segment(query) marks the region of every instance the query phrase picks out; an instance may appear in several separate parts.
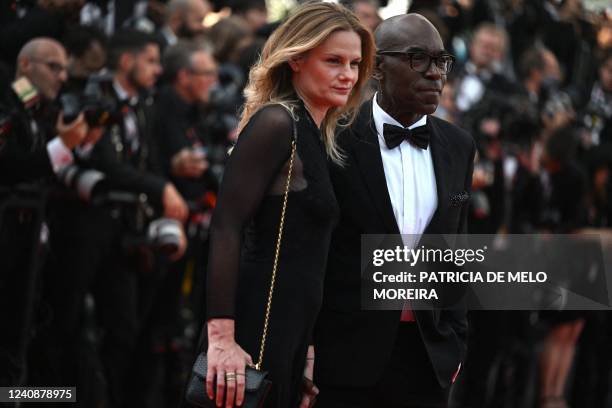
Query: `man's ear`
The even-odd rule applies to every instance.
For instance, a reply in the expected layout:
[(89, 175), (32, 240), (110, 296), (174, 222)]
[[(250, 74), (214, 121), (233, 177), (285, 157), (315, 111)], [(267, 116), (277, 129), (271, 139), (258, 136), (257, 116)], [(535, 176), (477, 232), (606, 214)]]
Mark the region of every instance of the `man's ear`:
[(182, 68), (177, 71), (176, 78), (176, 83), (180, 85), (182, 85), (188, 81), (189, 81), (189, 73), (188, 69), (184, 68)]
[(24, 75), (28, 73), (31, 69), (32, 64), (29, 58), (27, 57), (22, 57), (17, 60), (17, 71), (20, 75)]
[(372, 75), (373, 78), (378, 81), (382, 80), (383, 75), (382, 72), (382, 66), (383, 60), (380, 56), (376, 56), (375, 58), (375, 62), (374, 69)]
[(125, 52), (120, 55), (119, 59), (119, 63), (118, 65), (122, 71), (127, 71), (131, 70), (134, 64), (135, 60), (135, 56), (130, 52)]

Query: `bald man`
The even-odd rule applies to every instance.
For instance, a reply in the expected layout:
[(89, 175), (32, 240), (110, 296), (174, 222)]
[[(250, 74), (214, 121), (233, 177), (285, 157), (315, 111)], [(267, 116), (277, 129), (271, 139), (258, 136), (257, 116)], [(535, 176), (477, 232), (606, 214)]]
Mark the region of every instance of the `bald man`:
[(189, 39), (202, 35), (205, 30), (203, 23), (204, 17), (213, 9), (207, 0), (171, 0), (166, 7), (166, 24), (159, 32), (162, 42), (162, 53), (166, 46), (176, 45), (180, 38)]
[[(61, 118), (56, 122), (48, 119), (48, 107), (55, 100), (62, 84), (66, 79), (66, 53), (59, 43), (51, 39), (37, 38), (29, 42), (20, 50), (17, 63), (15, 92), (3, 89), (0, 93), (1, 102), (0, 109), (9, 108), (11, 128), (4, 128), (0, 138), (0, 189), (12, 188), (18, 184), (28, 183), (39, 191), (43, 191), (40, 185), (74, 160), (70, 150), (91, 134), (82, 115), (67, 126)], [(33, 254), (33, 246), (41, 235), (41, 228), (31, 204), (23, 203), (19, 204), (11, 203), (10, 196), (3, 192), (0, 196), (3, 220), (0, 224), (0, 266), (0, 320), (11, 328), (6, 335), (0, 337), (0, 384), (18, 385), (23, 376), (26, 349), (30, 339), (32, 316), (34, 309), (31, 288), (37, 286), (36, 278), (38, 273), (32, 260), (40, 257)], [(39, 103), (32, 103), (33, 90), (41, 97)], [(28, 202), (38, 204), (32, 200), (35, 196), (29, 193)], [(26, 207), (15, 211), (15, 205)], [(23, 85), (26, 78), (32, 85)], [(38, 201), (42, 207), (42, 194)], [(9, 196), (9, 202), (4, 201)]]
[(354, 124), (339, 135), (339, 144), (346, 156), (345, 165), (331, 167), (331, 177), (341, 210), (341, 219), (333, 236), (329, 255), (323, 303), (314, 335), (315, 351), (315, 382), (320, 389), (318, 408), (431, 407), (446, 407), (449, 389), (457, 374), (466, 350), (467, 324), (465, 310), (365, 311), (361, 309), (361, 268), (360, 239), (362, 234), (465, 234), (468, 202), (475, 151), (473, 139), (463, 130), (432, 115), (438, 107), (442, 90), (454, 59), (444, 48), (440, 35), (431, 23), (420, 15), (410, 14), (391, 18), (381, 23), (375, 34), (377, 53), (374, 77), (380, 84), (374, 98), (364, 103)]
[(45, 114), (56, 97), (67, 78), (67, 57), (63, 46), (55, 40), (48, 38), (37, 38), (26, 43), (20, 51), (17, 59), (16, 80), (23, 78), (28, 80), (40, 97), (40, 103), (36, 106), (26, 109), (15, 94), (13, 100), (19, 114), (12, 132), (16, 136), (8, 137), (0, 149), (0, 184), (11, 184), (53, 175), (72, 162), (72, 149), (86, 140), (93, 142), (102, 134), (99, 129), (90, 132), (82, 114), (70, 124), (65, 124), (61, 116), (56, 123), (48, 123), (49, 119)]

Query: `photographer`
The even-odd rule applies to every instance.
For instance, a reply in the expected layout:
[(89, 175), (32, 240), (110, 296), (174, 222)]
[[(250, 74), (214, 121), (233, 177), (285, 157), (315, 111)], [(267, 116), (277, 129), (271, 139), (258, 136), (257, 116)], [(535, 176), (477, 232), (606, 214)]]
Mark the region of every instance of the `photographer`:
[(167, 3), (166, 8), (164, 25), (157, 34), (159, 38), (162, 52), (165, 52), (166, 47), (176, 45), (180, 39), (191, 39), (203, 36), (205, 32), (205, 28), (202, 23), (207, 14), (211, 11), (211, 4), (206, 0), (172, 0)]
[[(179, 258), (186, 247), (181, 223), (187, 207), (172, 185), (158, 174), (157, 153), (151, 135), (150, 100), (138, 97), (152, 87), (160, 71), (157, 46), (146, 34), (130, 31), (117, 33), (110, 43), (109, 65), (114, 71), (112, 75), (91, 75), (81, 93), (65, 93), (61, 98), (64, 111), (74, 113), (81, 111), (88, 121), (105, 121), (106, 131), (99, 143), (92, 149), (80, 149), (78, 162), (62, 172), (61, 182), (69, 188), (57, 193), (61, 199), (56, 201), (51, 224), (51, 257), (46, 270), (48, 277), (43, 296), (53, 311), (52, 325), (39, 336), (39, 362), (48, 362), (44, 374), (32, 380), (43, 385), (76, 385), (80, 391), (79, 402), (84, 406), (90, 406), (102, 400), (113, 406), (121, 407), (140, 331), (151, 296), (146, 288), (154, 286), (158, 269), (155, 249), (166, 250), (171, 259)], [(84, 327), (83, 322), (94, 311), (102, 335), (92, 327)], [(83, 307), (89, 292), (95, 302), (93, 306)], [(172, 216), (179, 220), (155, 219), (163, 214)]]
[[(198, 325), (204, 319), (200, 315), (204, 309), (203, 292), (206, 260), (202, 250), (207, 244), (208, 225), (218, 186), (217, 181), (211, 170), (211, 163), (208, 153), (212, 151), (211, 135), (197, 126), (203, 115), (202, 110), (209, 107), (210, 90), (217, 80), (217, 65), (210, 52), (205, 48), (190, 42), (180, 42), (166, 50), (163, 60), (164, 76), (167, 82), (160, 90), (156, 100), (155, 135), (160, 147), (161, 159), (166, 173), (186, 200), (192, 203), (190, 216), (185, 228), (188, 232), (189, 248), (185, 257), (169, 267), (169, 271), (157, 287), (153, 309), (146, 328), (146, 337), (150, 339), (150, 346), (144, 350), (143, 364), (138, 366), (145, 372), (135, 377), (142, 380), (142, 385), (135, 388), (142, 392), (141, 403), (165, 390), (166, 406), (177, 406), (183, 385), (181, 366), (187, 354), (190, 358), (195, 339), (188, 336), (189, 328)], [(147, 372), (160, 373), (155, 378), (148, 376)], [(185, 282), (194, 290), (184, 291)]]
[(101, 134), (101, 129), (90, 129), (81, 115), (70, 123), (65, 123), (61, 112), (58, 119), (53, 103), (66, 77), (67, 58), (64, 48), (55, 39), (37, 38), (27, 43), (19, 52), (15, 81), (3, 87), (0, 114), (2, 121), (0, 136), (0, 246), (0, 301), (1, 319), (11, 328), (2, 338), (0, 346), (0, 359), (2, 383), (8, 385), (17, 385), (24, 382), (24, 365), (33, 317), (36, 310), (35, 293), (39, 284), (38, 271), (43, 253), (41, 246), (46, 231), (45, 220), (46, 191), (54, 174), (59, 172), (74, 159), (71, 150), (79, 145), (95, 143)]
[(160, 176), (162, 172), (158, 162), (158, 151), (150, 132), (152, 123), (150, 119), (152, 104), (152, 100), (146, 93), (152, 89), (161, 71), (159, 60), (159, 48), (153, 37), (141, 32), (126, 29), (117, 33), (111, 38), (108, 65), (113, 72), (113, 88), (117, 102), (123, 105), (123, 123), (111, 127), (94, 149), (92, 159), (94, 166), (105, 174), (112, 186), (120, 190), (146, 194), (149, 202), (157, 208), (162, 209), (165, 216), (184, 222), (187, 215), (187, 207), (184, 201), (173, 185)]
[(469, 49), (469, 59), (459, 70), (456, 75), (458, 82), (456, 93), (457, 106), (461, 112), (465, 112), (478, 103), (487, 92), (510, 93), (513, 89), (514, 83), (503, 71), (503, 61), (508, 43), (508, 34), (503, 28), (489, 23), (484, 23), (475, 29)]
[(66, 47), (68, 54), (68, 79), (63, 89), (64, 91), (73, 92), (83, 92), (89, 77), (103, 69), (106, 63), (107, 53), (107, 39), (102, 31), (92, 26), (77, 25), (68, 29), (63, 41)]
[(94, 143), (101, 134), (99, 129), (93, 129), (90, 133), (82, 115), (69, 124), (64, 123), (62, 115), (55, 121), (54, 117), (56, 113), (52, 104), (67, 78), (67, 57), (63, 46), (54, 40), (45, 38), (38, 38), (27, 43), (20, 52), (17, 61), (16, 81), (13, 83), (4, 112), (11, 122), (11, 130), (2, 135), (3, 144), (0, 150), (0, 184), (5, 185), (51, 176), (73, 161), (71, 149), (82, 143)]
[(154, 214), (140, 208), (115, 208), (106, 228), (112, 229), (111, 251), (103, 260), (104, 281), (102, 285), (104, 295), (97, 302), (106, 333), (102, 350), (110, 391), (111, 405), (119, 407), (124, 403), (128, 384), (128, 373), (131, 368), (141, 327), (146, 318), (156, 280), (154, 258), (149, 247), (141, 245), (122, 246), (130, 236), (144, 233), (145, 224), (156, 214), (179, 221), (174, 226), (181, 234), (181, 240), (172, 256), (172, 260), (180, 257), (186, 248), (181, 223), (186, 219), (188, 211), (185, 202), (174, 186), (163, 177), (156, 144), (152, 134), (152, 100), (147, 94), (153, 87), (162, 70), (159, 61), (159, 48), (153, 37), (141, 32), (126, 29), (116, 33), (110, 40), (108, 66), (113, 72), (112, 89), (113, 97), (121, 107), (121, 120), (109, 126), (107, 131), (91, 153), (91, 162), (94, 168), (104, 174), (109, 188), (126, 192), (138, 197), (146, 198), (146, 203), (152, 207)]
[(160, 145), (161, 156), (167, 173), (176, 184), (181, 194), (188, 200), (200, 200), (207, 190), (216, 189), (215, 181), (208, 172), (210, 164), (205, 153), (210, 142), (204, 134), (196, 127), (201, 118), (201, 109), (206, 107), (209, 102), (211, 89), (217, 80), (217, 66), (210, 52), (192, 43), (182, 43), (169, 48), (163, 58), (165, 77), (170, 83), (161, 89), (157, 98), (155, 132), (156, 138)]

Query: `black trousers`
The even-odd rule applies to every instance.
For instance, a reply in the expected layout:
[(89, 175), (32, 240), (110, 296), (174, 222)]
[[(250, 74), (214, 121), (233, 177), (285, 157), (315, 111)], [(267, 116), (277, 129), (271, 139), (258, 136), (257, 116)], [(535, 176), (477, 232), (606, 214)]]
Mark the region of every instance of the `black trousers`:
[(399, 328), (392, 355), (384, 373), (374, 386), (368, 387), (359, 387), (318, 384), (320, 391), (316, 408), (446, 408), (448, 403), (448, 389), (443, 389), (438, 382), (417, 327), (415, 323), (402, 323)]
[[(32, 352), (30, 376), (30, 385), (77, 386), (77, 406), (82, 407), (90, 406), (94, 402), (100, 406), (102, 400), (108, 400), (108, 406), (120, 407), (124, 401), (129, 373), (136, 348), (140, 326), (139, 315), (140, 292), (139, 287), (138, 258), (124, 253), (121, 247), (124, 228), (120, 220), (114, 219), (106, 209), (90, 208), (74, 208), (72, 213), (59, 215), (50, 223), (51, 235), (51, 254), (45, 270), (43, 300), (52, 313), (50, 326), (40, 332)], [(95, 301), (95, 325), (102, 329), (97, 331), (94, 350), (89, 347), (90, 340), (83, 330), (84, 309), (83, 305), (86, 293), (92, 293)]]
[(22, 385), (26, 371), (26, 353), (35, 321), (35, 313), (38, 305), (39, 279), (39, 264), (35, 259), (41, 257), (40, 244), (41, 221), (35, 210), (21, 210), (13, 208), (5, 210), (1, 208), (2, 221), (0, 225), (0, 319), (3, 323), (3, 329), (0, 338), (0, 386), (15, 386)]

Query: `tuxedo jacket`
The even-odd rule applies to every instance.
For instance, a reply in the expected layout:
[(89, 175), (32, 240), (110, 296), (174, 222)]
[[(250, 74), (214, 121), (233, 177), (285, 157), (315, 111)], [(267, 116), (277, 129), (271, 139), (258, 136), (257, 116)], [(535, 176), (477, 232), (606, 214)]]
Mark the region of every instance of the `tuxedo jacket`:
[[(322, 307), (313, 337), (316, 350), (315, 381), (323, 384), (343, 386), (372, 386), (379, 380), (390, 358), (396, 338), (401, 311), (361, 311), (361, 276), (360, 255), (362, 234), (399, 234), (387, 187), (376, 129), (372, 115), (372, 101), (368, 100), (362, 107), (354, 123), (338, 135), (338, 142), (345, 156), (344, 166), (332, 164), (330, 168), (331, 178), (341, 211), (341, 218), (333, 235), (329, 252)], [(472, 137), (462, 129), (433, 116), (427, 116), (430, 133), (430, 145), (436, 181), (438, 206), (424, 234), (454, 234), (467, 232), (468, 199), (457, 205), (456, 198), (458, 194), (470, 191), (475, 147)], [(456, 310), (419, 310), (414, 312), (416, 323), (440, 385), (447, 388), (465, 354), (467, 329), (466, 309)]]
[[(127, 110), (131, 109), (136, 119), (139, 147), (136, 152), (131, 151), (124, 117), (108, 126), (102, 138), (96, 143), (91, 156), (91, 164), (97, 169), (104, 173), (112, 189), (123, 191), (146, 194), (149, 202), (159, 211), (163, 211), (163, 192), (166, 182), (159, 158), (159, 148), (153, 136), (153, 108), (152, 99), (142, 96), (136, 106), (128, 108), (124, 106), (122, 110), (124, 116)], [(122, 106), (123, 102), (114, 94), (118, 104)]]

